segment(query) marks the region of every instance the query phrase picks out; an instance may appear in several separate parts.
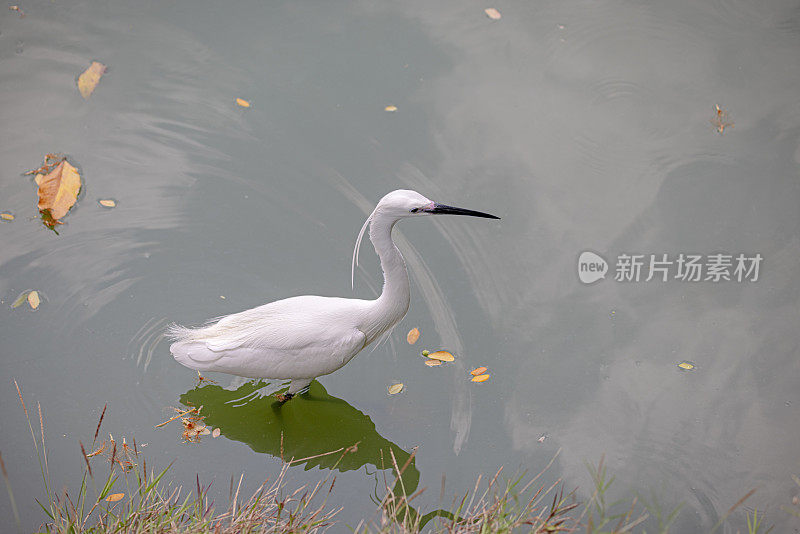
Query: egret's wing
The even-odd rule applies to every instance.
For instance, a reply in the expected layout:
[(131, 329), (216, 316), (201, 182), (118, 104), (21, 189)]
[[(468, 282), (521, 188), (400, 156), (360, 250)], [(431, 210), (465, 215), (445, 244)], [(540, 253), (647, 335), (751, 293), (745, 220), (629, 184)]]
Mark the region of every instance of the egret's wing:
[(223, 339), (212, 339), (205, 342), (205, 347), (214, 352), (220, 352), (237, 348), (243, 345), (243, 342), (239, 340), (235, 340), (227, 339), (221, 338)]
[(331, 372), (342, 365), (363, 348), (367, 336), (355, 326), (364, 309), (363, 301), (312, 296), (301, 296), (274, 302), (260, 307), (223, 317), (215, 323), (198, 329), (173, 329), (175, 342), (170, 349), (176, 360), (190, 368), (218, 371), (245, 376), (278, 378), (300, 376), (297, 372), (308, 372), (310, 376), (317, 376)]
[(191, 365), (193, 362), (197, 364), (205, 364), (212, 363), (221, 358), (223, 354), (209, 349), (203, 344), (199, 342), (178, 341), (170, 345), (170, 352), (176, 360), (190, 368), (196, 368)]
[(176, 339), (203, 342), (210, 350), (221, 351), (242, 347), (298, 350), (317, 345), (325, 345), (334, 342), (360, 324), (368, 306), (367, 301), (306, 295), (285, 299), (220, 318), (217, 322), (200, 329), (191, 331), (189, 336)]
[(357, 329), (339, 330), (337, 335), (297, 349), (240, 346), (229, 350), (215, 351), (208, 348), (201, 342), (176, 342), (169, 348), (176, 360), (187, 367), (201, 371), (223, 372), (251, 378), (275, 378), (279, 379), (305, 377), (314, 377), (330, 373), (342, 366), (363, 348), (366, 340), (365, 334)]

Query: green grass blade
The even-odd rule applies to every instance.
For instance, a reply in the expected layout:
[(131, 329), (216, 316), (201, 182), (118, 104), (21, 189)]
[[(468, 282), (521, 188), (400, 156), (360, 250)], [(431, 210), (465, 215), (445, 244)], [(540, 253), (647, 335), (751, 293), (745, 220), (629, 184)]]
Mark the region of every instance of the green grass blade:
[(109, 476), (97, 500), (99, 501), (105, 498), (109, 493), (112, 488), (118, 477), (113, 475), (113, 471), (109, 475)]
[(152, 490), (159, 482), (166, 473), (172, 466), (175, 462), (173, 461), (158, 475), (157, 475), (147, 487), (144, 492), (145, 494), (149, 494)]
[(55, 518), (51, 512), (46, 508), (44, 506), (38, 499), (35, 499), (36, 502), (45, 513), (49, 517), (51, 521), (55, 521)]

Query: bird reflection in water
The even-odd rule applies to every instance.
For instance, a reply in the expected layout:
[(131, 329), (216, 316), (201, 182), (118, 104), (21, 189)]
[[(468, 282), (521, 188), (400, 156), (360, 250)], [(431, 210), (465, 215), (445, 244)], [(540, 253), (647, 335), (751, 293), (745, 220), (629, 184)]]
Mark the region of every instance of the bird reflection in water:
[[(396, 474), (398, 467), (401, 474), (392, 488), (387, 488), (390, 494), (411, 496), (418, 488), (420, 476), (413, 453), (404, 450), (379, 434), (370, 418), (342, 399), (329, 395), (323, 386), (315, 380), (310, 385), (308, 392), (297, 396), (289, 403), (281, 403), (272, 396), (260, 396), (258, 391), (273, 385), (265, 381), (251, 381), (234, 390), (229, 390), (217, 385), (202, 383), (180, 396), (180, 402), (189, 407), (202, 407), (203, 421), (208, 427), (220, 429), (221, 434), (229, 439), (247, 444), (255, 452), (270, 454), (294, 465), (303, 465), (306, 471), (316, 467), (344, 472), (370, 466)], [(418, 517), (420, 528), (436, 517), (454, 518), (450, 512), (440, 509), (429, 512), (421, 517), (411, 505), (396, 512)]]
[(181, 395), (180, 400), (185, 406), (202, 407), (205, 424), (212, 428), (220, 428), (221, 434), (229, 439), (245, 443), (256, 452), (269, 454), (295, 464), (303, 465), (305, 470), (315, 467), (348, 471), (371, 465), (378, 469), (392, 469), (392, 453), (399, 466), (408, 465), (403, 472), (402, 483), (409, 494), (416, 490), (420, 476), (410, 452), (404, 450), (379, 434), (370, 418), (342, 399), (331, 396), (319, 382), (313, 381), (307, 393), (296, 397), (293, 402), (281, 404), (271, 397), (259, 397), (256, 392), (271, 384), (263, 381), (247, 383), (233, 391), (212, 384), (201, 384)]

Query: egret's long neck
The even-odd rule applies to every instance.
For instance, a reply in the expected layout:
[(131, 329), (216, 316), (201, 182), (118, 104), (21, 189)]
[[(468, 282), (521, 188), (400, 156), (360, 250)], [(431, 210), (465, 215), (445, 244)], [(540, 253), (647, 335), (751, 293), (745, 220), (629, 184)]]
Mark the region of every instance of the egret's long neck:
[(372, 341), (397, 323), (404, 316), (408, 309), (410, 300), (409, 281), (405, 262), (399, 250), (394, 243), (391, 236), (392, 230), (398, 219), (374, 217), (370, 225), (369, 233), (370, 239), (379, 257), (384, 276), (384, 283), (381, 295), (374, 303), (372, 310), (367, 334), (368, 342)]

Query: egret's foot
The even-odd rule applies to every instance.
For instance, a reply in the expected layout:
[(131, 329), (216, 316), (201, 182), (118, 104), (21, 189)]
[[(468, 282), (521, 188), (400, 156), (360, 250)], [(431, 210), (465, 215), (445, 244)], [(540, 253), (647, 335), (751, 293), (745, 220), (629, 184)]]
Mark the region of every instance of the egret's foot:
[(280, 403), (284, 403), (291, 399), (294, 395), (290, 393), (286, 392), (288, 393), (280, 393), (275, 395), (275, 397)]
[(197, 382), (195, 387), (199, 387), (201, 385), (205, 382), (208, 383), (217, 384), (217, 382), (208, 378), (202, 376), (198, 370), (197, 372)]

